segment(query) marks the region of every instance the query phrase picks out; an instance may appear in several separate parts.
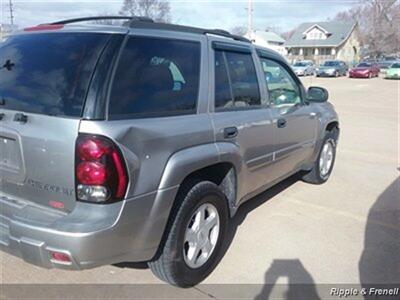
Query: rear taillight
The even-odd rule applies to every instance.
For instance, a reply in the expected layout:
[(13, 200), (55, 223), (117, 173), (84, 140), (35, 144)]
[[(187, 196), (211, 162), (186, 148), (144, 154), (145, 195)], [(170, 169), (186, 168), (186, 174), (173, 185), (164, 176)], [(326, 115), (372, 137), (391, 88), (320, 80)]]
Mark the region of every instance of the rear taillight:
[(117, 146), (110, 140), (104, 137), (83, 134), (78, 137), (76, 145), (76, 160), (75, 171), (76, 183), (77, 199), (82, 201), (101, 202), (119, 200), (124, 199), (128, 184), (128, 177), (126, 167), (121, 153)]

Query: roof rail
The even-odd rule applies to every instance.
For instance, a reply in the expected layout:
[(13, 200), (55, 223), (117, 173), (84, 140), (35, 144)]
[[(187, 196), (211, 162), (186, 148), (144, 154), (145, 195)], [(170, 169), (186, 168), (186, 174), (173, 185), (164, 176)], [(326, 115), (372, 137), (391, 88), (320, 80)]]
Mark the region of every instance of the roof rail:
[(135, 20), (135, 19), (130, 22), (127, 22), (131, 28), (148, 29), (166, 30), (180, 32), (200, 34), (211, 34), (231, 38), (235, 40), (244, 42), (251, 43), (251, 41), (244, 37), (232, 34), (227, 31), (220, 29), (207, 29), (188, 26), (179, 25), (166, 23), (150, 22), (143, 22), (140, 20)]
[(94, 17), (88, 17), (69, 19), (63, 20), (51, 23), (49, 24), (52, 25), (62, 25), (81, 22), (89, 21), (102, 20), (126, 20), (129, 25), (132, 22), (155, 22), (150, 18), (138, 16), (96, 16)]
[(64, 20), (51, 23), (49, 25), (62, 25), (74, 23), (87, 21), (104, 20), (126, 20), (123, 25), (133, 28), (150, 29), (167, 30), (172, 31), (192, 33), (201, 34), (209, 34), (231, 38), (235, 40), (244, 42), (251, 43), (251, 41), (244, 37), (232, 34), (230, 32), (220, 29), (206, 29), (187, 26), (177, 25), (173, 24), (163, 23), (154, 22), (151, 18), (138, 16), (99, 16), (95, 17), (87, 17), (71, 19)]

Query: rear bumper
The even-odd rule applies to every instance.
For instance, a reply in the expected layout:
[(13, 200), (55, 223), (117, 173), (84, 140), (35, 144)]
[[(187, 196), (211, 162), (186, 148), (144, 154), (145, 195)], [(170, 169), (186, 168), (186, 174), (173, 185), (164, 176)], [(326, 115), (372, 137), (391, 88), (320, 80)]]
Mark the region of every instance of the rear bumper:
[[(120, 202), (106, 205), (101, 205), (78, 202), (72, 213), (66, 214), (2, 196), (0, 196), (0, 249), (13, 255), (20, 257), (28, 263), (47, 268), (57, 268), (77, 270), (91, 268), (103, 265), (127, 261), (146, 261), (151, 259), (156, 253), (166, 225), (171, 207), (178, 187), (157, 191)], [(61, 263), (51, 259), (51, 251), (63, 252), (71, 257), (71, 263)]]

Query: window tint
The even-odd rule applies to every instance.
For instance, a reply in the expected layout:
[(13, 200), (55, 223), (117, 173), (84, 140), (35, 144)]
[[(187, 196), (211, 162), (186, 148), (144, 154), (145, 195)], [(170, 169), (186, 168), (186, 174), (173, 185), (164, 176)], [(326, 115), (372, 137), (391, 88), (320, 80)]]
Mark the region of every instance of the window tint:
[(195, 42), (143, 37), (132, 37), (128, 42), (122, 54), (112, 88), (109, 109), (110, 119), (118, 119), (130, 117), (139, 117), (182, 114), (195, 112), (199, 87), (200, 65), (200, 43)]
[(255, 68), (252, 57), (250, 54), (231, 52), (215, 51), (215, 107), (218, 108), (244, 107), (257, 106), (261, 105), (261, 100), (258, 82)]
[(261, 60), (262, 66), (265, 76), (267, 87), (269, 92), (270, 100), (273, 105), (278, 107), (291, 106), (301, 103), (300, 91), (298, 86), (296, 82), (293, 78), (284, 67), (277, 63), (273, 61), (266, 59), (262, 58)]
[(0, 43), (0, 67), (0, 84), (0, 96), (4, 101), (3, 108), (33, 113), (74, 117), (80, 117), (89, 82), (97, 60), (109, 37), (105, 34), (83, 33), (37, 33), (33, 34), (19, 35), (8, 38), (4, 43)]

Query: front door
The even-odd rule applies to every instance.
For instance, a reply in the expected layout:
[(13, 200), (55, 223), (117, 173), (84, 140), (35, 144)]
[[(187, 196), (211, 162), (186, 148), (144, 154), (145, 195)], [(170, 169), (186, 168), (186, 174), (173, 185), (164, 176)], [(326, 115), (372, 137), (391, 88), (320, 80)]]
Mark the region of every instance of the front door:
[(273, 171), (275, 179), (277, 179), (299, 169), (308, 158), (312, 155), (313, 149), (316, 139), (317, 122), (316, 115), (310, 111), (309, 106), (302, 100), (302, 86), (298, 79), (288, 67), (280, 62), (272, 59), (261, 58), (262, 68), (264, 72), (270, 100), (274, 126), (274, 140), (275, 144), (274, 153), (274, 166)]

